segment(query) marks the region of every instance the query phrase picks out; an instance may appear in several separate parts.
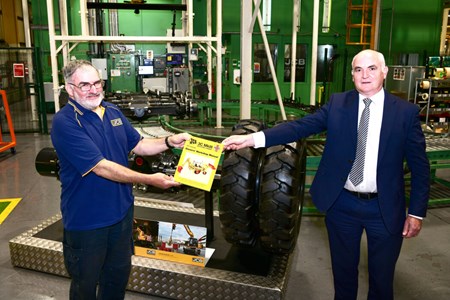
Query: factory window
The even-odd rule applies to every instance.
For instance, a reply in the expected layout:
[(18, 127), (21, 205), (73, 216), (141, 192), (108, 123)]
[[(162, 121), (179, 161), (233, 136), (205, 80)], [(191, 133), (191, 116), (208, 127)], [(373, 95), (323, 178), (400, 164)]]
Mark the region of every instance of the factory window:
[[(273, 80), (268, 59), (266, 53), (265, 49), (264, 44), (254, 44), (254, 71), (253, 69), (254, 76), (254, 82), (270, 82)], [(278, 51), (277, 44), (269, 44), (269, 46), (275, 70), (276, 70)]]

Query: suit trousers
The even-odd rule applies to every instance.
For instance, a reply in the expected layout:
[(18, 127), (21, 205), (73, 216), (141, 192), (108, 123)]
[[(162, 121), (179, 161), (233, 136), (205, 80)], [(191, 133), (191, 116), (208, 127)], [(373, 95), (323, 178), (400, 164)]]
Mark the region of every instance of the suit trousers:
[(64, 230), (63, 250), (65, 265), (68, 272), (71, 277), (70, 296), (70, 300), (92, 300), (96, 299), (111, 300), (115, 299), (120, 300), (124, 299), (125, 295), (125, 290), (128, 283), (129, 276), (131, 269), (131, 257), (134, 250), (132, 237), (133, 215), (134, 206), (132, 205), (123, 220), (116, 224), (106, 227), (92, 230), (82, 231), (70, 231)]
[(328, 233), (333, 273), (336, 300), (348, 300), (357, 299), (358, 289), (358, 267), (360, 259), (360, 248), (363, 231), (366, 231), (368, 251), (369, 291), (367, 299), (372, 300), (386, 300), (393, 299), (393, 286), (395, 267), (400, 251), (403, 239), (401, 233), (391, 234), (384, 224), (379, 205), (378, 198), (367, 199), (361, 199), (345, 190), (343, 190), (334, 204), (326, 213), (325, 221)]

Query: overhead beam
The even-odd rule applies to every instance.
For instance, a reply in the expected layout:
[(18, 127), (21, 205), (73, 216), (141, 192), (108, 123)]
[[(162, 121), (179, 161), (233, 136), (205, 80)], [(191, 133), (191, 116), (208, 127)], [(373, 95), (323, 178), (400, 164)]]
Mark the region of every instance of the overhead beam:
[(111, 3), (91, 2), (87, 2), (87, 9), (122, 9), (145, 10), (166, 10), (187, 11), (187, 4), (143, 4), (121, 3)]

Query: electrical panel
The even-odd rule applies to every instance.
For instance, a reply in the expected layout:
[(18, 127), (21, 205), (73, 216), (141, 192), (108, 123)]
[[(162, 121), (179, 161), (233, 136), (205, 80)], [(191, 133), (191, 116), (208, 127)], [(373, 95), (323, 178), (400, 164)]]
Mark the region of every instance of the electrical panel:
[(93, 65), (99, 72), (102, 80), (108, 80), (107, 63), (107, 59), (103, 58), (92, 58), (91, 61)]
[(134, 54), (110, 54), (109, 58), (110, 82), (110, 91), (115, 92), (119, 91), (124, 92), (138, 92), (137, 89), (136, 59)]
[(168, 91), (172, 93), (175, 92), (184, 92), (189, 91), (189, 72), (187, 68), (170, 68), (167, 73)]
[(183, 66), (186, 58), (188, 59), (184, 54), (178, 53), (169, 53), (161, 55), (155, 55), (152, 51), (148, 50), (143, 54), (137, 53), (109, 53), (107, 58), (96, 59), (92, 59), (93, 64), (101, 71), (103, 80), (109, 79), (105, 89), (105, 91), (114, 93), (118, 92), (127, 93), (142, 93), (145, 89), (171, 93), (178, 92), (188, 92), (190, 89), (190, 73), (188, 68)]
[(184, 64), (184, 61), (183, 54), (177, 53), (169, 53), (167, 54), (166, 55), (166, 65), (171, 66), (180, 66)]
[(142, 64), (138, 66), (138, 74), (141, 75), (154, 75), (153, 59), (151, 59), (145, 58), (144, 60), (143, 58)]
[(167, 92), (167, 81), (166, 77), (152, 77), (148, 78), (143, 78), (142, 83), (142, 88), (144, 89), (148, 89), (154, 91), (156, 90), (162, 92)]
[(409, 101), (414, 101), (414, 96), (416, 85), (417, 79), (425, 77), (425, 67), (419, 66), (407, 66), (395, 65), (393, 66), (389, 66), (389, 71), (385, 81), (385, 87), (389, 92)]

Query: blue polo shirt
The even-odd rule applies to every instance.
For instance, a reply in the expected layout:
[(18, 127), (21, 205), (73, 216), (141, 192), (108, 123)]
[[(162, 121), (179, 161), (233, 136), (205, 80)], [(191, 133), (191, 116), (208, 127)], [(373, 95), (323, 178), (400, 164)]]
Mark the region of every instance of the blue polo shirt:
[(54, 117), (52, 123), (51, 138), (59, 159), (61, 188), (61, 208), (63, 224), (66, 230), (90, 230), (115, 224), (123, 219), (127, 211), (133, 203), (132, 185), (128, 184), (115, 182), (96, 175), (92, 170), (103, 158), (128, 167), (128, 156), (130, 152), (138, 143), (141, 137), (122, 113), (118, 107), (113, 104), (104, 101), (100, 104), (105, 108), (102, 120), (95, 112), (84, 108), (75, 101), (71, 99)]

